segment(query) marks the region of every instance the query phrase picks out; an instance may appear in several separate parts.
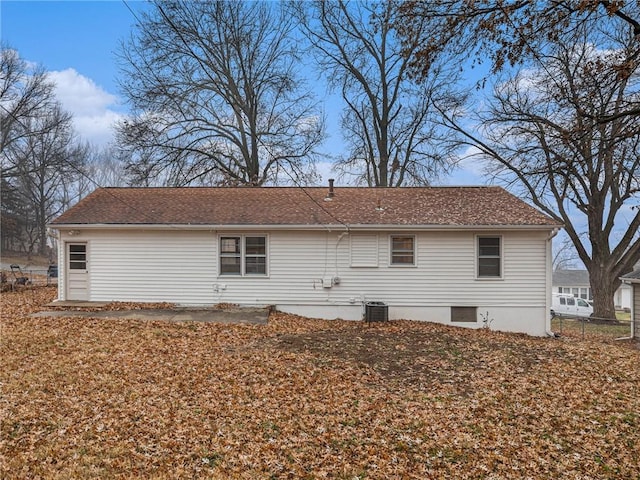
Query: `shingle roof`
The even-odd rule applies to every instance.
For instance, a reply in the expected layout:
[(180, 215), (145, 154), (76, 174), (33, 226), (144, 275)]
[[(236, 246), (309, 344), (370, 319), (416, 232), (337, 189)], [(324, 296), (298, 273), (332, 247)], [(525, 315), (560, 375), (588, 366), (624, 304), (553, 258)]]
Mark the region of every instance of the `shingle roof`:
[(590, 286), (590, 282), (589, 275), (587, 270), (554, 270), (552, 276), (552, 286)]
[(626, 280), (630, 280), (633, 283), (640, 283), (640, 269), (637, 269), (621, 277), (622, 278)]
[(327, 202), (328, 187), (292, 187), (186, 187), (182, 188), (99, 188), (52, 222), (52, 226), (92, 224), (121, 225), (159, 225), (163, 224), (184, 225), (359, 225), (536, 226), (557, 227), (558, 223), (499, 187), (439, 187), (383, 188), (335, 187), (335, 197)]

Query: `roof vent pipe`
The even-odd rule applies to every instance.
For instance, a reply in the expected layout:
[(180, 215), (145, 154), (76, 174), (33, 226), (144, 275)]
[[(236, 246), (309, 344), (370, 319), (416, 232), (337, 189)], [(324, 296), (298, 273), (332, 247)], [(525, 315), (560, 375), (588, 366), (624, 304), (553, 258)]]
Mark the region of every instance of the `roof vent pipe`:
[(330, 178), (329, 180), (328, 178), (329, 185), (329, 189), (328, 193), (327, 198), (333, 198), (335, 194), (334, 189), (334, 179)]

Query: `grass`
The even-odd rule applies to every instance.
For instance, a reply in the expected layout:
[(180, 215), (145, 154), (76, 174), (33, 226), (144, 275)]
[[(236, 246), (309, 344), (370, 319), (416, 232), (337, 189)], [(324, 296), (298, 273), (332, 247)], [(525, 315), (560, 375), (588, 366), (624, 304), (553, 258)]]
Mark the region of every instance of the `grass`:
[(219, 325), (81, 318), (33, 318), (28, 316), (55, 295), (55, 288), (4, 293), (0, 343), (2, 399), (0, 421), (0, 478), (79, 478), (252, 478), (370, 478), (622, 479), (640, 477), (640, 368), (640, 350), (629, 342), (604, 342), (590, 335), (584, 340), (569, 334), (556, 340), (406, 321), (369, 325), (357, 322), (311, 320), (284, 314), (273, 314), (268, 325)]
[(600, 323), (586, 322), (570, 319), (555, 317), (551, 323), (552, 331), (560, 334), (575, 337), (580, 337), (584, 334), (585, 337), (589, 337), (596, 341), (605, 341), (623, 337), (629, 337), (631, 333), (631, 325), (630, 320), (620, 320), (620, 324), (616, 325)]
[(631, 313), (629, 312), (620, 311), (616, 311), (616, 317), (618, 320), (625, 321), (630, 321), (631, 319)]

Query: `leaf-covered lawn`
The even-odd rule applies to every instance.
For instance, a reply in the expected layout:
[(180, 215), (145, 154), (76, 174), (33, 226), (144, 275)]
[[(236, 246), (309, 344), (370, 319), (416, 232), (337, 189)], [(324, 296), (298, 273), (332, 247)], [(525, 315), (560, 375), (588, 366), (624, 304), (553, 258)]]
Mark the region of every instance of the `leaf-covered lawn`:
[(396, 322), (367, 326), (360, 322), (310, 320), (282, 314), (271, 315), (269, 326), (230, 325), (27, 317), (56, 294), (52, 288), (3, 294), (1, 344), (2, 371), (0, 472), (3, 478), (536, 478), (638, 478), (640, 474), (640, 351), (631, 343), (532, 338), (521, 335), (460, 329), (426, 323)]

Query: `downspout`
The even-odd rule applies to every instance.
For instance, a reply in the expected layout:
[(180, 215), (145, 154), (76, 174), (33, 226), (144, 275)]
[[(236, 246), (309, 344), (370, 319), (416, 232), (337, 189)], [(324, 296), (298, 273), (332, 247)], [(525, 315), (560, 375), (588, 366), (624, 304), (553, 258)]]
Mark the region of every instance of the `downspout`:
[(551, 322), (550, 313), (552, 306), (552, 276), (553, 272), (552, 257), (553, 257), (552, 250), (552, 240), (559, 232), (561, 228), (555, 227), (549, 234), (546, 240), (547, 271), (546, 280), (546, 290), (547, 294), (545, 314), (546, 322), (545, 334), (550, 337), (555, 337), (555, 333), (551, 331)]

